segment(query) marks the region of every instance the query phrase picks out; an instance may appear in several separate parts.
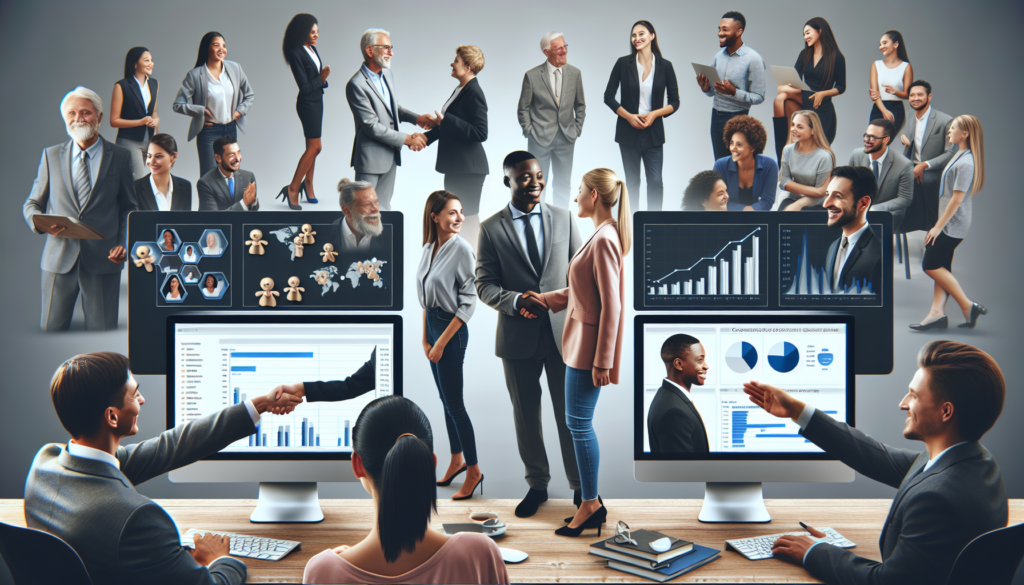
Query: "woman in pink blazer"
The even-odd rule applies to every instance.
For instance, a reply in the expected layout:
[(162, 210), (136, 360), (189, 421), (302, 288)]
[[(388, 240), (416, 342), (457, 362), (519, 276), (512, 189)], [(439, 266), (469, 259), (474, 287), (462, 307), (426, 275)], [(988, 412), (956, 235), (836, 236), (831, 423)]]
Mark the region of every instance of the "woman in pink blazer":
[[(599, 463), (599, 447), (592, 420), (601, 387), (618, 382), (624, 323), (624, 292), (623, 259), (631, 247), (631, 216), (626, 186), (611, 169), (599, 168), (585, 174), (576, 200), (579, 206), (579, 217), (593, 219), (595, 232), (569, 263), (567, 288), (541, 294), (528, 292), (523, 295), (535, 297), (553, 312), (568, 311), (563, 337), (563, 357), (566, 364), (566, 423), (572, 434), (581, 479), (582, 503), (577, 513), (568, 525), (555, 531), (558, 535), (579, 536), (585, 528), (600, 528), (608, 513), (599, 498), (597, 483)], [(617, 222), (612, 210), (618, 202)]]

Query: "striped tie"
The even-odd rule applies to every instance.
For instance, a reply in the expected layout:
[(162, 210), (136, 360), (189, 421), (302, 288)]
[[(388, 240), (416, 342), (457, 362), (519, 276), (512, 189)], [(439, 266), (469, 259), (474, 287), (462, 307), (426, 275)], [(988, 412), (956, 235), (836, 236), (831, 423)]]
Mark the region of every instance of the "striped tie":
[(80, 207), (82, 207), (88, 199), (92, 188), (89, 174), (88, 161), (89, 155), (87, 151), (83, 150), (74, 173), (74, 187), (76, 198)]

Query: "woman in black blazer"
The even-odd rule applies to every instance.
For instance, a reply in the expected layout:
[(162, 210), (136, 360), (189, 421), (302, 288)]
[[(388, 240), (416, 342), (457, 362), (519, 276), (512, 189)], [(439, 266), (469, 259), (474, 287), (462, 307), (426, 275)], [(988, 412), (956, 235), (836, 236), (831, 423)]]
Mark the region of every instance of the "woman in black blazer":
[[(640, 177), (641, 161), (644, 167), (647, 183), (648, 211), (662, 210), (663, 190), (662, 172), (665, 132), (662, 117), (670, 115), (679, 109), (680, 103), (677, 79), (672, 64), (661, 56), (654, 27), (648, 20), (636, 21), (631, 30), (631, 54), (618, 59), (611, 73), (604, 95), (604, 103), (619, 116), (616, 127), (615, 140), (619, 145), (625, 172), (626, 183), (632, 209), (639, 210)], [(621, 103), (615, 99), (616, 90), (620, 90)], [(666, 91), (669, 100), (665, 104)]]
[(308, 203), (318, 203), (313, 191), (313, 178), (316, 158), (321, 151), (321, 135), (323, 112), (323, 96), (330, 70), (330, 65), (323, 65), (315, 46), (319, 35), (317, 18), (311, 14), (301, 13), (295, 15), (286, 28), (282, 48), (285, 59), (291, 70), (299, 90), (296, 102), (296, 110), (301, 122), (305, 139), (305, 150), (300, 158), (291, 182), (279, 192), (278, 198), (286, 201), (291, 210), (302, 210), (298, 204), (300, 193), (305, 193)]
[(158, 92), (158, 81), (151, 77), (154, 65), (152, 55), (146, 47), (132, 47), (126, 55), (124, 67), (124, 78), (115, 83), (111, 101), (110, 125), (118, 130), (115, 142), (131, 151), (132, 172), (136, 180), (146, 174), (146, 145), (152, 135), (159, 132), (160, 119), (156, 111)]
[(482, 144), (488, 137), (487, 103), (476, 76), (484, 68), (484, 55), (477, 46), (458, 46), (450, 75), (461, 82), (439, 112), (435, 111), (435, 127), (425, 133), (428, 145), (439, 140), (435, 171), (444, 174), (444, 189), (457, 195), (461, 200), (465, 217), (461, 232), (463, 238), (475, 247), (479, 233), (479, 220), (480, 202), (484, 180), (489, 171), (486, 155)]
[(147, 165), (152, 172), (135, 181), (135, 201), (139, 210), (148, 211), (190, 211), (192, 207), (192, 187), (190, 182), (185, 179), (169, 174), (177, 158), (177, 147), (175, 139), (167, 134), (156, 134), (150, 140), (147, 152)]

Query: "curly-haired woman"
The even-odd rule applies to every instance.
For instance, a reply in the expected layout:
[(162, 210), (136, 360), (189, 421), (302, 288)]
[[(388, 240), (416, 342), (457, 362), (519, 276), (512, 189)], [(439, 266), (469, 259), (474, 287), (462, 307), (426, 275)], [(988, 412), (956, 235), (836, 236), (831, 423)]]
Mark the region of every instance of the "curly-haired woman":
[(724, 127), (723, 139), (731, 152), (731, 156), (720, 158), (715, 163), (713, 169), (719, 173), (726, 184), (729, 197), (727, 206), (729, 210), (771, 210), (775, 201), (779, 170), (776, 161), (762, 154), (767, 143), (767, 136), (764, 126), (756, 119), (746, 115), (731, 118)]

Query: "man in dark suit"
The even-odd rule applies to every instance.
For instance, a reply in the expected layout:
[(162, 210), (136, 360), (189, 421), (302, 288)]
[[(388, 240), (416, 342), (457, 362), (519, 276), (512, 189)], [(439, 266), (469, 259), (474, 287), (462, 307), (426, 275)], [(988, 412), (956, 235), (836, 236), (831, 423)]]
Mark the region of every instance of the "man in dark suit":
[[(803, 436), (863, 475), (898, 489), (880, 537), (881, 562), (857, 556), (854, 552), (817, 542), (806, 536), (783, 536), (774, 544), (773, 553), (801, 564), (816, 578), (834, 585), (931, 585), (945, 583), (959, 553), (976, 536), (1007, 525), (1008, 517), (1007, 497), (999, 466), (979, 440), (996, 422), (1004, 404), (1005, 384), (1002, 372), (991, 356), (973, 346), (949, 341), (931, 341), (918, 354), (918, 368), (899, 407), (907, 413), (903, 435), (906, 439), (923, 441), (927, 450), (920, 452), (888, 446), (802, 402), (778, 388), (752, 381), (743, 386), (751, 401), (778, 418), (790, 418), (799, 425)], [(823, 537), (822, 533), (812, 530), (814, 536)]]
[(692, 386), (704, 384), (709, 367), (705, 359), (705, 348), (696, 338), (685, 334), (674, 334), (666, 340), (661, 349), (661, 356), (666, 365), (666, 378), (656, 394), (648, 412), (647, 425), (651, 453), (692, 453), (705, 454), (710, 452), (706, 429), (701, 416), (693, 404), (689, 394)]
[(229, 557), (229, 539), (215, 535), (196, 536), (191, 553), (181, 547), (178, 527), (159, 505), (137, 492), (135, 486), (162, 474), (200, 460), (255, 432), (261, 413), (275, 407), (290, 412), (302, 399), (284, 392), (275, 400), (276, 390), (164, 432), (155, 438), (123, 447), (120, 440), (137, 433), (141, 406), (145, 403), (126, 357), (109, 351), (75, 356), (60, 366), (52, 378), (50, 392), (59, 420), (73, 438), (66, 446), (54, 443), (44, 446), (36, 456), (26, 479), (25, 510), (27, 526), (54, 534), (69, 543), (81, 557), (94, 583), (115, 584), (234, 584), (246, 581), (246, 564)]
[(904, 156), (913, 163), (914, 189), (912, 210), (908, 211), (909, 219), (903, 227), (902, 231), (930, 230), (938, 220), (938, 203), (942, 170), (958, 149), (957, 145), (948, 141), (948, 132), (954, 118), (931, 107), (932, 89), (928, 82), (915, 79), (908, 91), (908, 100), (915, 113), (914, 117), (907, 120), (900, 138), (901, 144), (905, 147)]
[(369, 181), (352, 181), (345, 177), (338, 182), (339, 202), (343, 216), (333, 222), (330, 240), (338, 251), (365, 251), (370, 257), (382, 253), (385, 248), (382, 238), (383, 227), (377, 195), (374, 186)]
[(842, 234), (829, 248), (826, 259), (826, 276), (832, 294), (840, 294), (852, 288), (855, 293), (858, 282), (862, 287), (870, 284), (874, 293), (880, 293), (882, 271), (881, 252), (881, 241), (867, 222), (866, 217), (876, 191), (876, 184), (872, 171), (864, 167), (842, 166), (833, 169), (823, 205), (828, 214), (828, 226), (842, 228)]
[[(44, 149), (32, 190), (23, 206), (24, 218), (34, 233), (48, 233), (41, 261), (41, 328), (45, 331), (68, 330), (77, 298), (81, 290), (86, 329), (91, 330), (116, 329), (120, 291), (120, 273), (126, 260), (127, 215), (136, 209), (130, 151), (105, 140), (98, 134), (103, 115), (102, 101), (96, 93), (84, 87), (78, 87), (64, 97), (60, 107), (71, 141)], [(77, 220), (102, 234), (104, 239), (78, 239), (60, 236), (67, 229), (57, 225), (35, 224), (35, 217), (41, 214), (59, 215)]]
[(197, 183), (200, 211), (211, 210), (258, 211), (259, 205), (254, 174), (250, 171), (240, 169), (241, 157), (240, 148), (235, 137), (227, 135), (219, 138), (214, 142), (213, 149), (217, 167), (204, 175)]
[[(564, 313), (551, 314), (535, 300), (522, 296), (525, 291), (545, 292), (567, 287), (567, 265), (582, 243), (579, 232), (568, 210), (549, 206), (542, 202), (545, 179), (539, 163), (533, 155), (524, 151), (515, 151), (506, 156), (503, 165), (504, 183), (511, 193), (511, 203), (482, 223), (476, 272), (479, 299), (499, 312), (495, 354), (502, 359), (507, 387), (512, 401), (519, 454), (524, 464), (529, 491), (514, 513), (519, 517), (531, 517), (547, 498), (547, 487), (551, 477), (542, 432), (541, 372), (546, 373), (564, 467), (577, 508), (581, 502), (580, 481), (572, 438), (565, 421), (565, 364), (562, 357), (562, 335), (565, 322)], [(537, 317), (533, 319), (520, 315), (522, 307)]]
[(891, 121), (881, 118), (871, 121), (864, 136), (864, 147), (856, 149), (851, 153), (848, 165), (865, 167), (871, 170), (875, 177), (877, 185), (877, 194), (872, 198), (871, 211), (889, 211), (893, 216), (893, 229), (898, 230), (903, 220), (906, 211), (913, 199), (913, 166), (907, 158), (889, 146), (897, 130)]

